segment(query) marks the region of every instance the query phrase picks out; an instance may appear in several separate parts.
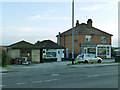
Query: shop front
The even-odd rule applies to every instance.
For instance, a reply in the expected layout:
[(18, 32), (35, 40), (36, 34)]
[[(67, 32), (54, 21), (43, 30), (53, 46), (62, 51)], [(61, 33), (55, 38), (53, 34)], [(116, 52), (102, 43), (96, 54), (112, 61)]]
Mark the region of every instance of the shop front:
[(81, 54), (88, 54), (89, 53), (94, 54), (99, 57), (104, 58), (111, 58), (111, 45), (101, 45), (97, 44), (99, 45), (95, 44), (80, 44), (81, 50)]

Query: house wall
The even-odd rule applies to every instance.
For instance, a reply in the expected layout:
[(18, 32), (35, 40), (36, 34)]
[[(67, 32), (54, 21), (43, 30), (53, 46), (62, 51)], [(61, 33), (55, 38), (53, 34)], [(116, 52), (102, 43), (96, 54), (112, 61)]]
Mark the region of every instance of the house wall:
[(20, 57), (20, 50), (18, 49), (8, 49), (8, 55), (12, 58), (16, 57)]
[(63, 54), (64, 49), (58, 49), (56, 50), (57, 52), (57, 57), (60, 57), (58, 55), (58, 51), (60, 51), (60, 52), (61, 56), (60, 54), (61, 58), (64, 58), (64, 52)]
[(36, 63), (40, 63), (40, 50), (32, 50), (32, 62)]
[[(78, 35), (74, 35), (74, 52), (76, 57), (79, 53), (80, 55), (81, 50), (80, 52), (80, 43), (91, 44), (98, 44), (111, 45), (111, 36), (107, 36), (107, 38), (106, 43), (102, 43), (101, 40), (101, 36), (93, 35), (92, 36), (92, 41), (90, 42), (86, 42), (85, 40), (85, 36), (87, 35), (79, 34)], [(60, 44), (66, 48), (68, 48), (68, 52), (71, 53), (72, 51), (72, 35), (67, 35), (69, 36), (64, 36), (60, 37)], [(57, 44), (59, 41), (57, 36), (57, 38)]]

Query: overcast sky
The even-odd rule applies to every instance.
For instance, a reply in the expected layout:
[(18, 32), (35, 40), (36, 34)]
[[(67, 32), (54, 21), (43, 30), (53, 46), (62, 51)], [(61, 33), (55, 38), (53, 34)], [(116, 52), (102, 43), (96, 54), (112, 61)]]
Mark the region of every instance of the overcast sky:
[[(31, 0), (25, 0), (28, 2), (22, 2), (22, 0), (15, 2), (7, 2), (7, 0), (3, 0), (2, 5), (2, 14), (1, 19), (2, 17), (2, 42), (0, 42), (0, 44), (7, 45), (23, 40), (30, 41), (28, 42), (34, 43), (39, 40), (41, 41), (44, 40), (49, 39), (54, 41), (57, 42), (56, 36), (60, 31), (61, 33), (72, 27), (72, 13), (71, 7), (72, 7), (71, 1), (73, 0), (67, 0), (66, 2), (62, 1), (63, 2), (58, 2), (59, 0), (55, 1), (55, 0), (48, 2), (49, 0), (42, 2), (45, 0), (36, 0), (36, 2)], [(112, 41), (112, 46), (116, 47), (117, 45), (118, 47), (118, 1), (120, 0), (105, 0), (101, 1), (97, 0), (79, 0), (75, 2), (75, 24), (77, 19), (81, 23), (86, 23), (88, 18), (93, 20), (93, 27), (95, 27), (111, 34), (113, 34)], [(13, 0), (15, 1), (17, 0)]]

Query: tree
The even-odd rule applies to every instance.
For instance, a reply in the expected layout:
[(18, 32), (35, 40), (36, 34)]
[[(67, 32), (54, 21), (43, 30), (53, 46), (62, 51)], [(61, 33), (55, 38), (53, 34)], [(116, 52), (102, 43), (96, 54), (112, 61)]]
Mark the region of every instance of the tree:
[(8, 59), (9, 59), (6, 51), (4, 50), (2, 50), (2, 66), (7, 66), (8, 64)]
[(2, 66), (2, 49), (0, 47), (0, 66)]
[(112, 47), (111, 50), (111, 56), (114, 57), (115, 57), (116, 53), (114, 50), (117, 48)]

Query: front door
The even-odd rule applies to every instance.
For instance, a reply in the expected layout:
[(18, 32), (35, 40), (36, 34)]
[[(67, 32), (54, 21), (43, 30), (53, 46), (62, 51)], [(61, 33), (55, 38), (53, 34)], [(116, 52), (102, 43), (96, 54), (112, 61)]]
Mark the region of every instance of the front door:
[(110, 48), (108, 46), (106, 50), (107, 54), (106, 52), (107, 55), (107, 58), (111, 58), (110, 53)]
[(61, 50), (58, 50), (58, 56), (57, 54), (58, 58), (57, 56), (57, 61), (61, 61), (62, 55), (61, 54)]

